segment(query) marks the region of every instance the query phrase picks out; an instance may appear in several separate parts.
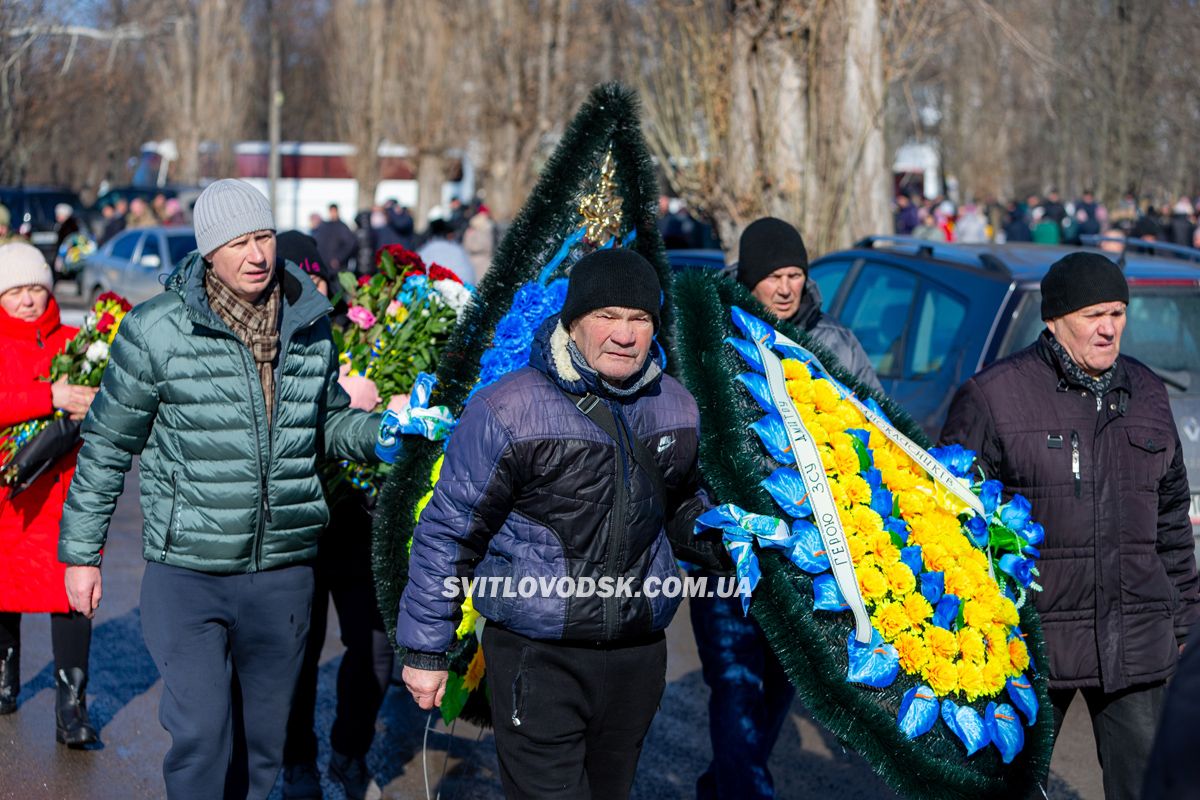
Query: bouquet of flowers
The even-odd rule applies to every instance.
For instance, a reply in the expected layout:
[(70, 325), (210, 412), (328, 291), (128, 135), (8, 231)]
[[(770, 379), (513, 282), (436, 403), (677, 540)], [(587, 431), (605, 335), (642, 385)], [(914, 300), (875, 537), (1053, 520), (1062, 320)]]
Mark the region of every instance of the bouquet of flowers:
[[(11, 487), (13, 496), (24, 490), (59, 458), (72, 450), (79, 439), (79, 422), (68, 420), (60, 411), (50, 416), (0, 429), (0, 485)], [(65, 377), (70, 384), (98, 387), (109, 358), (109, 348), (124, 317), (132, 307), (125, 299), (107, 291), (99, 297), (76, 335), (52, 361), (47, 381), (53, 382)]]
[[(473, 295), (473, 289), (465, 284), (451, 271), (435, 264), (425, 265), (418, 255), (397, 244), (380, 249), (376, 256), (377, 274), (356, 279), (342, 272), (338, 277), (348, 305), (347, 324), (334, 330), (335, 343), (350, 375), (371, 378), (382, 398), (411, 391), (420, 374), (433, 372), (447, 340)], [(347, 480), (356, 487), (374, 496), (390, 468), (388, 464), (365, 465), (340, 461), (337, 478)]]
[(58, 250), (57, 256), (60, 266), (60, 273), (68, 277), (76, 275), (81, 268), (84, 260), (96, 251), (96, 242), (83, 232), (77, 232), (69, 236), (63, 241)]

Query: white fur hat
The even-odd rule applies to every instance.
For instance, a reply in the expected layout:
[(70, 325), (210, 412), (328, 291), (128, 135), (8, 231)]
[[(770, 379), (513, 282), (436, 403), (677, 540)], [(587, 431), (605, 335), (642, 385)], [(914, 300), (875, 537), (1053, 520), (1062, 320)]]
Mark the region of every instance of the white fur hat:
[(51, 270), (42, 254), (35, 246), (22, 242), (13, 242), (0, 245), (0, 294), (16, 287), (28, 285), (40, 285), (53, 290), (53, 278)]

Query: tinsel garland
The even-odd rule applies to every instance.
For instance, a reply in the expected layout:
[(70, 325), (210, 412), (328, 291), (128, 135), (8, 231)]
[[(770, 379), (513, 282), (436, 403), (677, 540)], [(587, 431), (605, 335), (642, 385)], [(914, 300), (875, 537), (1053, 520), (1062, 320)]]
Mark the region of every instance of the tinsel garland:
[[(861, 753), (890, 786), (908, 796), (926, 798), (977, 798), (1024, 797), (1046, 778), (1052, 743), (1053, 721), (1044, 677), (1034, 681), (1039, 697), (1038, 723), (1029, 730), (1025, 749), (1007, 766), (992, 747), (967, 758), (960, 741), (938, 728), (911, 742), (895, 725), (902, 695), (917, 682), (905, 674), (886, 690), (869, 690), (846, 682), (846, 641), (853, 627), (847, 621), (813, 613), (813, 579), (772, 551), (759, 552), (762, 577), (750, 608), (811, 714), (850, 747)], [(748, 428), (762, 413), (734, 378), (745, 368), (723, 339), (739, 335), (730, 322), (729, 308), (735, 304), (765, 318), (766, 312), (741, 285), (715, 273), (694, 272), (678, 276), (672, 298), (676, 317), (674, 366), (697, 401), (701, 414), (700, 457), (704, 479), (718, 503), (732, 503), (750, 512), (777, 514), (772, 498), (758, 483), (772, 468)], [(813, 352), (832, 374), (864, 398), (871, 395), (826, 352), (791, 325), (779, 324), (778, 329)], [(889, 398), (874, 395), (895, 426), (923, 448), (930, 444), (917, 425)], [(1040, 623), (1031, 603), (1021, 610), (1021, 623), (1032, 658), (1045, 665)]]
[[(457, 417), (480, 375), (481, 358), (492, 342), (497, 323), (507, 314), (518, 288), (539, 278), (539, 273), (569, 236), (581, 226), (580, 201), (592, 191), (607, 154), (612, 153), (614, 185), (621, 199), (621, 233), (635, 233), (631, 246), (655, 266), (665, 293), (669, 295), (671, 275), (658, 233), (655, 210), (658, 188), (652, 161), (641, 136), (636, 95), (616, 83), (596, 87), (569, 126), (531, 194), (498, 247), (493, 262), (442, 355), (431, 404), (447, 406)], [(431, 487), (430, 474), (443, 449), (440, 443), (412, 439), (406, 443), (382, 489), (374, 527), (373, 564), (380, 610), (393, 643), (398, 602), (407, 580), (408, 546), (415, 524), (414, 508)], [(486, 721), (486, 710), (480, 692), (475, 692), (461, 715), (470, 721)], [(670, 307), (664, 308), (660, 340), (666, 348), (662, 332), (670, 330)], [(451, 670), (466, 675), (470, 664), (451, 661)]]

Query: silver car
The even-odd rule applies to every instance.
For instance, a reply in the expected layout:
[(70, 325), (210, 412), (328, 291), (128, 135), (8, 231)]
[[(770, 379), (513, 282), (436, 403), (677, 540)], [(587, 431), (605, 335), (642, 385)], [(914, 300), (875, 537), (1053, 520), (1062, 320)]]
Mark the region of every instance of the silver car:
[(81, 293), (91, 304), (102, 292), (113, 291), (135, 304), (142, 302), (161, 292), (166, 278), (177, 263), (197, 247), (193, 231), (190, 227), (150, 227), (123, 231), (86, 259), (80, 278)]

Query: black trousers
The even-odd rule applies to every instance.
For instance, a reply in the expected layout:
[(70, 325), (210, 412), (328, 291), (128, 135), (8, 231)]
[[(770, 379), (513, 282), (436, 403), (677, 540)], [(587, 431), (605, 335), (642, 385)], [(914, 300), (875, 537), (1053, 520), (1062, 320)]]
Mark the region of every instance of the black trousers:
[(1165, 682), (1130, 687), (1120, 692), (1106, 693), (1097, 687), (1078, 689), (1055, 689), (1050, 691), (1050, 698), (1054, 707), (1055, 735), (1056, 739), (1075, 692), (1081, 692), (1087, 704), (1096, 742), (1097, 755), (1103, 774), (1103, 784), (1106, 800), (1138, 800), (1141, 796), (1143, 781), (1162, 710), (1165, 693)]
[(483, 634), (495, 738), (503, 784), (507, 798), (562, 798), (566, 800), (620, 800), (629, 796), (644, 738), (656, 712), (665, 686), (666, 646), (662, 632), (639, 641), (598, 645), (529, 639), (488, 623)]
[(308, 632), (313, 586), (312, 566), (302, 565), (249, 574), (215, 575), (151, 562), (147, 564), (141, 587), (141, 620), (145, 643), (164, 681), (158, 718), (172, 740), (162, 766), (168, 800), (267, 798), (281, 767), (286, 722)]
[[(87, 673), (92, 629), (92, 621), (78, 612), (51, 613), (51, 638), (56, 670), (78, 668)], [(20, 630), (21, 614), (16, 612), (0, 612), (0, 655), (6, 653), (10, 647), (20, 651)]]
[(316, 763), (319, 742), (314, 729), (314, 720), (320, 657), (325, 639), (330, 597), (336, 609), (342, 641), (346, 649), (337, 673), (336, 715), (330, 733), (330, 745), (338, 754), (362, 758), (369, 750), (374, 736), (376, 718), (389, 685), (394, 655), (376, 600), (371, 565), (371, 510), (363, 497), (357, 492), (333, 506), (330, 526), (322, 536), (314, 569), (315, 587), (308, 639), (287, 725), (284, 764)]

